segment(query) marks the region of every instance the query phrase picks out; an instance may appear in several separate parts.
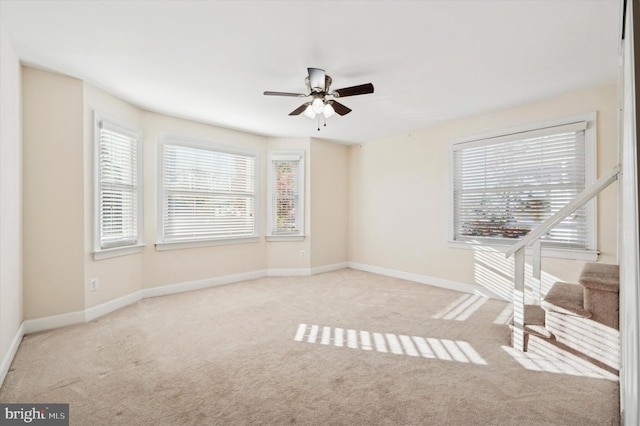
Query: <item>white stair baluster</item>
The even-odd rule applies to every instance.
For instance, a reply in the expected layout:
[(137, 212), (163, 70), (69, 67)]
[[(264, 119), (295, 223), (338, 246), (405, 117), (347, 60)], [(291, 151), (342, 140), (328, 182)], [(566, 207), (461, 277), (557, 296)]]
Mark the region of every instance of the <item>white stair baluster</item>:
[(537, 239), (532, 246), (533, 253), (532, 254), (532, 275), (535, 281), (532, 287), (532, 291), (533, 303), (540, 306), (541, 300), (541, 240)]
[(525, 274), (525, 264), (524, 259), (525, 249), (523, 246), (514, 253), (514, 300), (513, 343), (513, 348), (525, 352), (524, 327), (524, 316), (525, 294), (524, 290)]

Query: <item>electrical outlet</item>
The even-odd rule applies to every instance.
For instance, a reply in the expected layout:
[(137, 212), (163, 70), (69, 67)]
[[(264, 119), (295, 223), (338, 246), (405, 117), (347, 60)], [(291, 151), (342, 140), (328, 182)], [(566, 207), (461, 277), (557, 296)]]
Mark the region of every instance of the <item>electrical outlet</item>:
[(306, 257), (306, 253), (305, 250), (300, 250), (300, 258), (304, 258)]
[(90, 278), (89, 287), (90, 291), (97, 291), (99, 288), (99, 282), (98, 278), (92, 278), (91, 280)]

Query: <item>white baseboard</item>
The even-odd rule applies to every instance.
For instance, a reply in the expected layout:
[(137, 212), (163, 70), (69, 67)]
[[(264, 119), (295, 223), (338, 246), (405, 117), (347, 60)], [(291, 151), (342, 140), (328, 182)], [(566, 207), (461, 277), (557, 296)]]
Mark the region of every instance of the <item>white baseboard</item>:
[(196, 290), (253, 279), (265, 277), (266, 271), (256, 271), (254, 272), (244, 273), (206, 279), (145, 289), (138, 291), (101, 304), (80, 311), (28, 320), (23, 322), (24, 328), (24, 334), (28, 334), (91, 321), (95, 319), (137, 302), (145, 298), (161, 296)]
[(348, 267), (352, 269), (360, 270), (377, 274), (411, 281), (466, 293), (480, 295), (489, 298), (503, 301), (506, 300), (496, 293), (484, 287), (424, 275), (395, 270), (386, 268), (363, 264), (355, 262), (348, 262)]
[(156, 287), (144, 289), (142, 291), (142, 299), (152, 297), (162, 296), (190, 291), (197, 290), (249, 280), (262, 278), (268, 275), (265, 270), (256, 271), (222, 276), (187, 282)]
[(62, 314), (27, 320), (23, 321), (24, 327), (24, 334), (28, 334), (62, 327), (85, 322), (86, 315), (84, 310)]
[(8, 372), (16, 353), (25, 334), (24, 329), (24, 321), (18, 328), (14, 337), (11, 343), (7, 352), (3, 358), (0, 364), (0, 387), (1, 387)]
[(137, 291), (135, 292), (118, 298), (89, 308), (84, 311), (85, 315), (84, 322), (88, 322), (122, 308), (140, 301), (143, 297), (142, 291)]
[(303, 268), (295, 269), (267, 269), (267, 277), (275, 277), (296, 276), (311, 276), (311, 270), (307, 268)]
[(307, 276), (319, 274), (347, 268), (349, 263), (343, 262), (341, 263), (332, 264), (306, 269), (307, 268), (293, 269), (267, 269), (267, 276), (271, 277), (294, 276)]
[(311, 268), (311, 275), (313, 275), (344, 269), (348, 268), (348, 262), (342, 262), (340, 263), (320, 266), (318, 267)]

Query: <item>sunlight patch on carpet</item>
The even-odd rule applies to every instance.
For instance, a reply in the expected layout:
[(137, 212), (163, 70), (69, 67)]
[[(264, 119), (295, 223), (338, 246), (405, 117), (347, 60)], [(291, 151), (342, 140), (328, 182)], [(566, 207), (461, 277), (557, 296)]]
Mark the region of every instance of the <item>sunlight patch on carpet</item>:
[(439, 319), (461, 321), (465, 321), (486, 302), (489, 300), (485, 297), (478, 295), (465, 294), (450, 304), (444, 309), (433, 315), (432, 318)]
[(545, 342), (538, 342), (539, 347), (535, 348), (530, 348), (529, 352), (523, 352), (508, 346), (502, 346), (502, 349), (527, 370), (560, 374), (612, 380), (617, 382), (618, 376), (585, 360)]
[(482, 365), (488, 364), (468, 342), (445, 339), (429, 338), (388, 333), (372, 332), (363, 330), (345, 329), (338, 327), (333, 328), (327, 326), (309, 325), (300, 323), (294, 337), (295, 341), (339, 347), (345, 347), (355, 349), (415, 357), (420, 358), (435, 359)]
[(507, 325), (509, 322), (513, 314), (513, 305), (511, 304), (507, 304), (503, 310), (493, 322), (493, 324), (502, 325)]

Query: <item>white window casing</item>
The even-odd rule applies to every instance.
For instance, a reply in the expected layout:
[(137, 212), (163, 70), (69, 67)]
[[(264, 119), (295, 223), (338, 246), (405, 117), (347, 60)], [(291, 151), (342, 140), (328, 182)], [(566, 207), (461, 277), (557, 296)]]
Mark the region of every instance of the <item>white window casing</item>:
[[(595, 162), (596, 114), (592, 113), (554, 121), (525, 126), (505, 131), (459, 139), (450, 143), (450, 198), (451, 222), (449, 228), (451, 245), (455, 247), (492, 246), (509, 246), (563, 207), (595, 179)], [(545, 235), (542, 239), (543, 255), (550, 256), (591, 260), (597, 258), (597, 224), (595, 200), (592, 200)]]
[(257, 221), (257, 152), (233, 148), (208, 142), (169, 136), (161, 136), (158, 153), (158, 220), (156, 249), (161, 250), (238, 243), (255, 242), (258, 238)]
[(143, 248), (142, 235), (142, 131), (119, 119), (94, 111), (94, 239), (93, 258), (97, 260), (140, 252)]
[(267, 212), (267, 241), (296, 241), (304, 239), (305, 234), (304, 223), (305, 214), (304, 209), (305, 202), (304, 197), (305, 151), (273, 151), (269, 153), (268, 167)]

